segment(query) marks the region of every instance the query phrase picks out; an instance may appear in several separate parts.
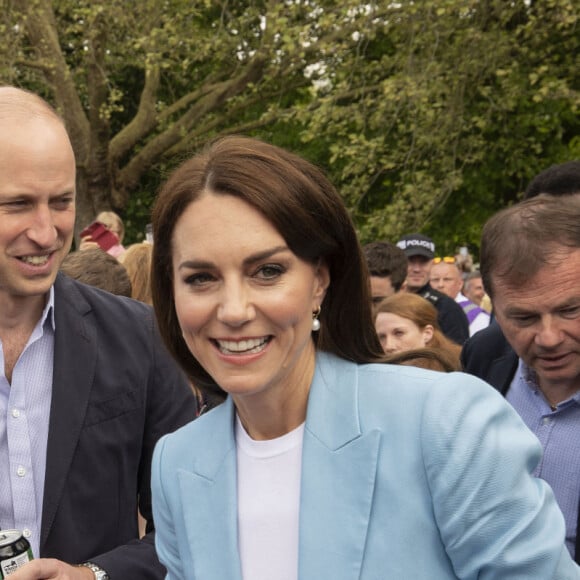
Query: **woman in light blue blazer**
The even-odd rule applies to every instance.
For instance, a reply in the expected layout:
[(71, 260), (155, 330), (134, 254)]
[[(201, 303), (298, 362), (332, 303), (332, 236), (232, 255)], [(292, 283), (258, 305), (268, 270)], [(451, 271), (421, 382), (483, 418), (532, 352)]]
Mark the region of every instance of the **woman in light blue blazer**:
[(530, 475), (541, 456), (540, 445), (507, 403), (488, 385), (462, 373), (451, 374), (380, 364), (383, 356), (372, 322), (368, 284), (356, 233), (341, 198), (318, 169), (295, 155), (251, 138), (229, 137), (218, 141), (176, 170), (162, 189), (154, 209), (153, 297), (160, 328), (167, 345), (197, 387), (227, 396), (226, 402), (176, 432), (159, 440), (151, 469), (157, 551), (170, 580), (315, 580), (578, 579), (580, 574), (564, 545), (564, 522), (548, 484)]

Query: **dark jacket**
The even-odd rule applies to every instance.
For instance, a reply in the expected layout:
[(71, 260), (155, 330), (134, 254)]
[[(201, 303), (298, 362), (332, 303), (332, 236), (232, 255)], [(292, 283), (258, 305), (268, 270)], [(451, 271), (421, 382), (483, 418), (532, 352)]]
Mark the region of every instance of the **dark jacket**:
[(478, 332), (464, 344), (461, 354), (461, 361), (463, 370), (484, 380), (493, 386), (505, 396), (518, 367), (518, 357), (509, 344), (497, 322), (493, 321), (488, 327)]
[[(490, 326), (478, 332), (465, 343), (461, 355), (461, 361), (463, 370), (486, 381), (506, 396), (518, 366), (519, 359), (506, 339), (499, 325), (494, 320)], [(575, 561), (580, 564), (580, 506), (579, 504), (575, 551)]]
[(469, 324), (466, 316), (462, 308), (451, 298), (445, 294), (434, 289), (428, 283), (418, 291), (417, 294), (428, 300), (434, 305), (438, 312), (438, 322), (442, 332), (449, 338), (461, 346), (469, 337)]
[(158, 561), (154, 547), (154, 534), (150, 533), (142, 540), (138, 539), (137, 507), (152, 529), (150, 486), (150, 471), (153, 448), (158, 438), (193, 419), (197, 411), (196, 400), (184, 376), (163, 346), (157, 333), (151, 308), (137, 301), (112, 295), (59, 274), (55, 283), (55, 339), (52, 401), (51, 405), (40, 546), (40, 557), (54, 557), (73, 564), (91, 560), (109, 572), (112, 580), (151, 580), (164, 578), (164, 569)]

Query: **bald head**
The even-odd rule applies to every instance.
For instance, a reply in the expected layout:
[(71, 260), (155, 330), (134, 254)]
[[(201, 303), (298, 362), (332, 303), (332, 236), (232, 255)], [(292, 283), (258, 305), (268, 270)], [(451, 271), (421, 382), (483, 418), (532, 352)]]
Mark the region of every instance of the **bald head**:
[(42, 304), (56, 277), (60, 264), (69, 251), (73, 237), (75, 214), (75, 157), (65, 126), (50, 105), (37, 96), (25, 91), (11, 87), (0, 87), (0, 255), (10, 257), (0, 261), (0, 296), (26, 300), (35, 310)]
[(63, 120), (52, 106), (41, 97), (27, 90), (11, 86), (0, 86), (0, 153), (5, 153), (10, 158), (11, 152), (20, 146), (28, 151), (29, 155), (41, 148), (51, 147), (51, 141), (56, 140), (59, 144), (59, 148), (71, 155), (74, 171), (74, 155), (71, 142)]
[(455, 299), (461, 290), (463, 283), (461, 274), (455, 263), (447, 263), (442, 261), (433, 265), (431, 270), (430, 279), (431, 286), (435, 289), (448, 295), (450, 298)]
[(0, 86), (0, 125), (6, 120), (11, 120), (18, 119), (22, 120), (37, 117), (46, 117), (56, 120), (64, 126), (62, 119), (51, 105), (39, 96), (29, 91), (15, 87), (9, 86)]

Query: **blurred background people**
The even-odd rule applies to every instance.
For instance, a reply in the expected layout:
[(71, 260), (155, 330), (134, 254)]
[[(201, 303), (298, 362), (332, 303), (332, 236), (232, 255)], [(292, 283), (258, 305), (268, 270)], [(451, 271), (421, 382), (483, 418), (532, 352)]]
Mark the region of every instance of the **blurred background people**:
[(461, 272), (458, 268), (454, 258), (450, 260), (441, 260), (434, 263), (431, 270), (430, 279), (430, 283), (433, 288), (444, 293), (456, 301), (463, 310), (468, 320), (470, 336), (481, 330), (489, 325), (490, 319), (489, 314), (462, 294), (463, 280)]
[(455, 300), (462, 288), (463, 282), (461, 274), (456, 265), (454, 257), (445, 257), (443, 258), (435, 258), (430, 273), (430, 285), (435, 289), (446, 294), (446, 295)]
[(460, 272), (463, 280), (466, 275), (473, 270), (474, 265), (473, 256), (469, 252), (467, 246), (461, 246), (457, 251), (454, 257), (454, 262), (456, 266)]
[(119, 258), (119, 261), (126, 270), (132, 286), (132, 297), (137, 300), (152, 305), (151, 286), (151, 266), (152, 244), (145, 242), (131, 244)]
[(486, 293), (484, 288), (480, 271), (474, 270), (465, 277), (463, 288), (463, 294), (471, 301), (482, 308), (484, 308), (482, 302)]
[(532, 179), (526, 188), (523, 198), (525, 200), (532, 198), (541, 194), (546, 194), (555, 196), (580, 195), (580, 160), (572, 160), (563, 163), (555, 164), (543, 170)]
[(407, 274), (407, 257), (403, 251), (395, 245), (385, 241), (378, 241), (367, 244), (362, 248), (369, 272), (372, 303), (375, 305), (385, 298), (397, 292), (401, 291), (404, 287)]
[(132, 293), (131, 281), (125, 267), (114, 257), (99, 248), (88, 248), (85, 250), (72, 252), (68, 254), (61, 264), (60, 270), (71, 278), (117, 295), (131, 297)]
[[(126, 251), (122, 243), (124, 238), (125, 232), (123, 221), (119, 215), (112, 211), (103, 211), (98, 214), (94, 221), (102, 224), (117, 237), (117, 243), (106, 249), (105, 251), (117, 259)], [(98, 247), (98, 243), (88, 236), (82, 238), (79, 246), (79, 250), (84, 250)]]
[(407, 258), (408, 263), (406, 283), (406, 291), (417, 294), (431, 302), (437, 310), (439, 326), (445, 335), (461, 346), (469, 336), (469, 326), (467, 318), (461, 307), (447, 295), (432, 288), (429, 282), (431, 270), (435, 254), (435, 244), (429, 237), (419, 233), (415, 233), (404, 236), (397, 242), (397, 246), (403, 250)]
[(444, 351), (446, 360), (452, 361), (454, 370), (460, 370), (460, 359), (461, 347), (446, 337), (440, 330), (437, 319), (437, 311), (431, 303), (420, 296), (410, 293), (398, 293), (382, 301), (375, 309), (375, 328), (383, 349), (388, 356), (404, 351), (426, 347)]

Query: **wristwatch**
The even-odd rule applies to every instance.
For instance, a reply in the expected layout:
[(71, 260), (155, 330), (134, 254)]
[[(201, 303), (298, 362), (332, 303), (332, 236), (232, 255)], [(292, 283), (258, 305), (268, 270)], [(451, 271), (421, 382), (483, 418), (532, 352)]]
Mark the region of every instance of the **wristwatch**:
[(91, 562), (85, 562), (78, 565), (80, 566), (89, 568), (94, 574), (96, 580), (111, 580), (107, 572), (97, 565)]

